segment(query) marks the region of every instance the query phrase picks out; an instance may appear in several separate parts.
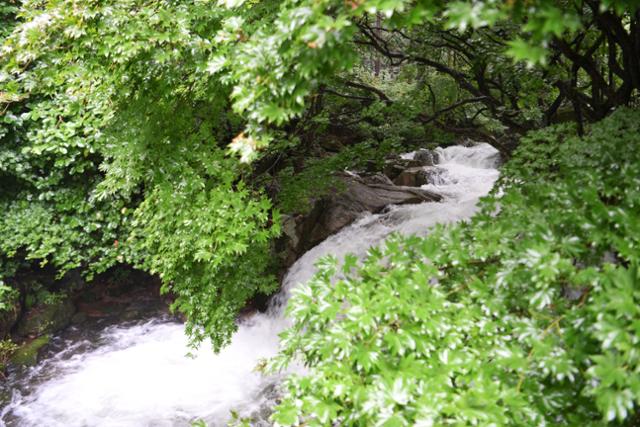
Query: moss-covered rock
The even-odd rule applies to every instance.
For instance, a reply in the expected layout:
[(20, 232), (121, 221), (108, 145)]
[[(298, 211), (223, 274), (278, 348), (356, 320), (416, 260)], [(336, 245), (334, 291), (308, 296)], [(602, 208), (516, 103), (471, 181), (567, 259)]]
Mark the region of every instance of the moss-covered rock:
[(34, 365), (37, 363), (40, 350), (50, 341), (50, 335), (44, 335), (23, 344), (13, 353), (10, 359), (10, 363), (15, 365), (30, 366)]
[(58, 301), (38, 305), (33, 308), (19, 321), (15, 331), (15, 335), (22, 338), (54, 333), (68, 326), (76, 311), (75, 303), (69, 298), (65, 298)]

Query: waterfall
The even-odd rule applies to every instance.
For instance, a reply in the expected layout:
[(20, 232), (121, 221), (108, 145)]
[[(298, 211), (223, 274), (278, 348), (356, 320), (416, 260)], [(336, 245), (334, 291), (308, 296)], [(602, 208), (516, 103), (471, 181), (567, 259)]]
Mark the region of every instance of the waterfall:
[(0, 412), (0, 425), (27, 427), (31, 426), (68, 427), (188, 426), (195, 419), (205, 420), (209, 426), (226, 425), (232, 409), (242, 415), (263, 419), (258, 424), (268, 425), (265, 415), (274, 402), (274, 390), (280, 378), (263, 376), (253, 370), (260, 360), (274, 355), (278, 348), (278, 335), (288, 324), (283, 312), (290, 290), (298, 284), (307, 281), (315, 272), (314, 264), (319, 257), (329, 254), (340, 258), (349, 253), (363, 256), (371, 246), (379, 244), (392, 232), (423, 235), (435, 224), (453, 222), (469, 218), (475, 211), (478, 198), (488, 193), (497, 178), (498, 152), (487, 143), (470, 147), (454, 146), (438, 150), (438, 179), (423, 187), (443, 195), (443, 202), (389, 207), (379, 215), (368, 214), (307, 252), (288, 270), (280, 294), (275, 297), (267, 313), (258, 313), (242, 322), (230, 345), (215, 356), (206, 344), (191, 357), (184, 356), (188, 352), (182, 324), (161, 318), (141, 323), (127, 323), (109, 327), (79, 340), (67, 340), (64, 349), (46, 359), (19, 378), (9, 378), (0, 398), (5, 405)]

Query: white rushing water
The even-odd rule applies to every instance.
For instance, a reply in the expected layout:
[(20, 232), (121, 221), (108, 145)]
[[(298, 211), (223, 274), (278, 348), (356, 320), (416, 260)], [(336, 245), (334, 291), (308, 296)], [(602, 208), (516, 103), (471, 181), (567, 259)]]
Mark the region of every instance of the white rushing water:
[(241, 325), (231, 344), (216, 356), (206, 345), (194, 357), (187, 357), (186, 338), (181, 324), (159, 319), (145, 323), (109, 327), (100, 333), (91, 346), (86, 342), (69, 343), (69, 347), (34, 367), (12, 392), (10, 402), (0, 411), (0, 425), (27, 427), (33, 426), (60, 427), (100, 427), (187, 426), (195, 419), (203, 419), (211, 426), (226, 425), (232, 409), (245, 416), (261, 417), (272, 403), (277, 378), (266, 378), (253, 370), (261, 359), (274, 355), (278, 347), (278, 333), (288, 325), (281, 311), (290, 289), (313, 276), (315, 262), (319, 257), (329, 254), (340, 258), (350, 252), (362, 257), (371, 246), (378, 244), (392, 232), (425, 235), (434, 224), (461, 220), (472, 216), (478, 199), (489, 191), (497, 178), (497, 151), (487, 143), (470, 147), (456, 146), (438, 150), (440, 173), (434, 183), (423, 187), (444, 195), (443, 202), (389, 207), (384, 213), (365, 216), (309, 251), (292, 266), (285, 279), (282, 291), (267, 313), (254, 315)]

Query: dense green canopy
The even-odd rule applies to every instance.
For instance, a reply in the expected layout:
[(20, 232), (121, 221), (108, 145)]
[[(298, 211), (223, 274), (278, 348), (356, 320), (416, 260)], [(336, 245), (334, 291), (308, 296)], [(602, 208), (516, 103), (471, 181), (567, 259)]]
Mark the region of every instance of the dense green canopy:
[[(352, 360), (333, 360), (322, 347), (333, 323), (317, 319), (311, 303), (298, 295), (294, 341), (288, 343), (282, 358), (300, 353), (313, 368), (316, 385), (296, 379), (276, 417), (281, 424), (327, 425), (327, 418), (338, 417), (344, 425), (408, 425), (424, 418), (424, 425), (596, 425), (635, 422), (640, 396), (637, 313), (629, 301), (638, 303), (637, 250), (637, 157), (613, 157), (636, 144), (637, 113), (619, 108), (637, 105), (640, 94), (640, 2), (633, 0), (430, 1), (380, 0), (24, 0), (8, 0), (0, 6), (0, 311), (15, 292), (16, 272), (50, 265), (59, 277), (76, 268), (89, 277), (118, 265), (131, 265), (157, 275), (176, 297), (174, 306), (186, 315), (193, 344), (210, 337), (216, 350), (229, 341), (239, 311), (255, 294), (272, 292), (277, 286), (270, 246), (279, 232), (279, 207), (301, 211), (310, 192), (320, 192), (325, 175), (339, 168), (400, 149), (407, 141), (452, 134), (483, 136), (508, 153), (526, 135), (503, 183), (507, 189), (497, 227), (486, 227), (486, 212), (471, 226), (442, 231), (423, 243), (395, 243), (387, 256), (398, 256), (400, 276), (449, 271), (451, 292), (431, 288), (425, 302), (441, 324), (464, 322), (456, 351), (466, 351), (470, 372), (436, 373), (427, 353), (387, 362), (403, 364), (352, 369)], [(369, 391), (367, 383), (347, 397), (328, 393), (339, 384), (350, 388), (367, 375), (379, 375), (392, 387), (409, 387), (401, 375), (389, 374), (406, 367), (411, 374), (448, 378), (463, 375), (467, 390), (485, 384), (473, 395), (443, 388), (430, 395), (426, 384), (408, 391), (424, 399), (394, 406), (398, 414), (383, 420), (352, 397)], [(281, 158), (304, 157), (333, 125), (365, 137), (332, 159), (282, 166)], [(329, 266), (317, 281), (338, 311), (347, 296), (343, 288), (327, 289)], [(379, 268), (374, 254), (362, 266), (359, 289), (379, 288), (368, 270)], [(560, 289), (566, 285), (588, 287), (579, 304), (561, 300)], [(592, 132), (587, 139), (564, 139), (574, 128), (527, 132), (569, 119), (578, 135)], [(464, 399), (464, 406), (419, 406), (428, 398)], [(284, 185), (279, 199), (266, 196), (263, 183), (278, 178)], [(495, 329), (474, 335), (464, 329), (469, 322), (490, 322)], [(422, 245), (435, 264), (421, 268), (413, 255)], [(467, 306), (469, 318), (458, 319), (444, 301)], [(594, 230), (566, 231), (593, 216)], [(401, 317), (414, 294), (406, 293), (395, 308)], [(613, 251), (619, 265), (603, 265), (599, 257)], [(428, 248), (449, 244), (451, 260)], [(534, 171), (542, 182), (519, 187)], [(590, 126), (617, 111), (616, 116), (593, 130)], [(489, 316), (480, 308), (495, 304), (497, 314)], [(464, 295), (457, 290), (460, 282), (472, 288)], [(525, 337), (512, 345), (505, 341), (516, 335)], [(621, 222), (607, 223), (607, 214)], [(490, 389), (499, 380), (503, 390)]]

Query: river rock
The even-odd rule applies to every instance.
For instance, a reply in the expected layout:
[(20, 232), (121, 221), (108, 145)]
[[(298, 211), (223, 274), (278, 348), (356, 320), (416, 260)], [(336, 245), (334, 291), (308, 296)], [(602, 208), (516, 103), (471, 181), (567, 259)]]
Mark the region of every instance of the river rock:
[(282, 215), (281, 220), (281, 227), (282, 233), (280, 238), (276, 242), (276, 252), (285, 266), (289, 266), (294, 263), (298, 256), (298, 247), (300, 242), (299, 229), (299, 219), (302, 216), (286, 215)]
[(422, 166), (433, 166), (438, 163), (438, 155), (434, 151), (426, 149), (418, 149), (414, 155), (413, 160), (418, 163)]
[(386, 175), (380, 173), (376, 173), (371, 175), (365, 176), (361, 178), (364, 183), (367, 184), (375, 184), (394, 185), (393, 181), (386, 176)]
[(337, 190), (332, 194), (316, 201), (308, 214), (295, 216), (285, 215), (283, 222), (283, 235), (276, 244), (276, 249), (285, 267), (291, 266), (299, 256), (328, 237), (354, 221), (365, 212), (378, 213), (387, 206), (392, 205), (412, 204), (426, 202), (437, 202), (441, 200), (441, 196), (433, 192), (413, 187), (393, 185), (386, 177), (378, 176), (371, 176), (363, 178), (354, 174), (344, 174), (339, 176), (341, 190)]
[(503, 160), (502, 156), (500, 152), (497, 151), (494, 153), (487, 159), (494, 168), (498, 168), (502, 165), (503, 161)]
[(303, 225), (302, 236), (308, 236), (303, 248), (304, 252), (357, 219), (364, 212), (376, 213), (389, 205), (413, 204), (428, 201), (440, 201), (441, 197), (434, 193), (409, 187), (372, 183), (368, 183), (358, 176), (342, 176), (341, 180), (346, 190), (322, 199), (317, 203)]
[(409, 168), (423, 166), (419, 161), (413, 159), (393, 158), (385, 161), (383, 169), (383, 174), (391, 180), (393, 180), (405, 170)]
[(400, 186), (419, 187), (428, 183), (429, 174), (425, 170), (425, 168), (421, 167), (412, 167), (414, 168), (409, 168), (400, 173), (394, 180), (393, 183)]
[(427, 176), (427, 180), (429, 184), (437, 185), (450, 184), (454, 184), (459, 183), (457, 179), (452, 177), (447, 169), (437, 166), (424, 168)]
[(441, 185), (451, 181), (447, 169), (436, 166), (428, 166), (426, 167), (415, 167), (404, 170), (393, 182), (395, 184), (401, 186), (419, 187), (428, 184)]
[(40, 304), (31, 309), (21, 318), (16, 327), (15, 335), (22, 338), (29, 337), (38, 336), (59, 331), (69, 325), (76, 311), (73, 301), (68, 297), (48, 304)]

